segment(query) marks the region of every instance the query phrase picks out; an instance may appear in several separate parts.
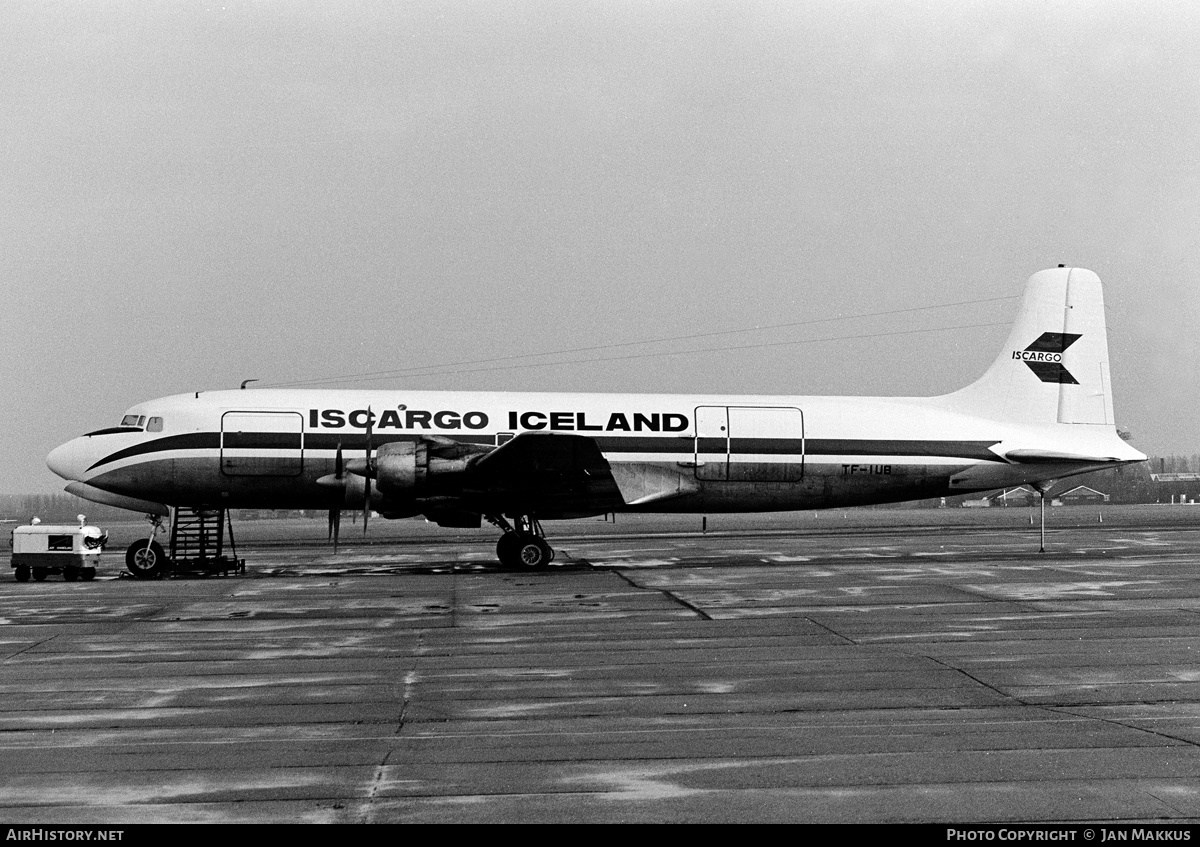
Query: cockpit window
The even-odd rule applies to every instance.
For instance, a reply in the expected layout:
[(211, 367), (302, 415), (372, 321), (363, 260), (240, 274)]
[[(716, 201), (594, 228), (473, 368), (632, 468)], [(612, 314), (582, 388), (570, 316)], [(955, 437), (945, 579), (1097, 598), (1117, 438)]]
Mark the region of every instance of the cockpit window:
[(120, 426), (125, 427), (135, 427), (139, 426), (144, 418), (140, 418), (137, 415), (127, 414), (122, 419)]
[(161, 432), (163, 429), (163, 417), (154, 416), (149, 418), (146, 428), (146, 432)]

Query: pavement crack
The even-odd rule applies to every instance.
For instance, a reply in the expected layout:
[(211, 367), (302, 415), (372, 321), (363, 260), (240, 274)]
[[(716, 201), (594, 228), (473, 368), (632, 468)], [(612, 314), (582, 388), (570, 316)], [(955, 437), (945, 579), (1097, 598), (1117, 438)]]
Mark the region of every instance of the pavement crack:
[(393, 748), (389, 748), (375, 771), (374, 777), (370, 786), (361, 815), (361, 822), (370, 823), (375, 799), (383, 783)]
[(704, 620), (710, 621), (714, 619), (701, 608), (697, 606), (668, 590), (663, 589), (661, 593), (694, 613)]
[(1080, 713), (1064, 707), (1046, 707), (1047, 711), (1058, 714), (1064, 714), (1079, 718), (1101, 722), (1172, 741), (1191, 747), (1200, 747), (1200, 743), (1192, 739), (1120, 720), (1094, 715)]
[[(405, 674), (400, 687), (400, 708), (392, 738), (398, 740), (406, 726), (408, 709), (418, 678), (417, 667), (423, 652), (425, 633), (419, 631), (414, 651), (412, 668)], [(371, 822), (375, 800), (384, 784), (391, 758), (397, 749), (393, 741), (388, 747), (381, 761), (376, 767), (374, 775), (371, 781), (360, 817), (361, 822), (367, 823)]]
[(1144, 794), (1157, 801), (1181, 816), (1188, 817), (1191, 815), (1190, 810), (1182, 809), (1175, 804), (1151, 791), (1142, 790)]
[(806, 616), (804, 620), (836, 637), (841, 639), (849, 644), (858, 645), (857, 641), (833, 629), (827, 625), (815, 619)]
[(616, 574), (631, 586), (641, 591), (653, 591), (661, 594), (692, 612), (704, 620), (713, 621), (712, 617), (701, 608), (665, 588), (652, 588), (639, 584), (624, 572), (617, 569)]
[(963, 669), (950, 664), (935, 657), (926, 655), (926, 658), (938, 665), (953, 671), (967, 678), (976, 684), (993, 692), (1008, 700), (1024, 705), (1029, 705), (1027, 702), (991, 684)]
[(58, 637), (57, 634), (29, 644), (23, 648), (16, 651), (6, 656), (3, 661), (7, 662), (19, 656), (44, 644), (54, 640)]

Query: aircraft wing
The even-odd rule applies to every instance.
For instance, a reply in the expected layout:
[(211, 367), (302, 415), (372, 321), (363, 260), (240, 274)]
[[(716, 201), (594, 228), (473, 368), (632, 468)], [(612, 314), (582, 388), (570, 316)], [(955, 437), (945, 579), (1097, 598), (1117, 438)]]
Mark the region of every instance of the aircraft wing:
[(469, 488), (477, 498), (500, 505), (507, 512), (599, 512), (625, 505), (641, 505), (689, 493), (698, 489), (696, 482), (669, 470), (646, 464), (609, 465), (594, 440), (586, 436), (561, 433), (522, 433), (473, 463)]
[(522, 433), (474, 462), (464, 493), (471, 492), (472, 498), (498, 505), (502, 511), (512, 513), (545, 513), (602, 512), (624, 503), (609, 465), (593, 439), (584, 436), (561, 433)]

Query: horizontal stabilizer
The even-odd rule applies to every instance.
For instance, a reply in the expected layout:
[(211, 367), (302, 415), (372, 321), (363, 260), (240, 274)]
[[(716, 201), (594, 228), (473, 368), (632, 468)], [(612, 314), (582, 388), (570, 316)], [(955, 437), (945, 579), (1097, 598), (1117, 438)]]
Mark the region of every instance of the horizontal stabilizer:
[(1089, 464), (1123, 462), (1129, 460), (1115, 457), (1094, 456), (1053, 451), (1044, 451), (1028, 449), (1016, 449), (1007, 452), (1003, 455), (1010, 461), (1025, 464), (1036, 464), (1074, 462), (1085, 463)]
[(689, 494), (699, 490), (699, 485), (692, 476), (688, 476), (654, 465), (639, 463), (612, 464), (612, 475), (626, 504), (631, 506), (644, 505)]

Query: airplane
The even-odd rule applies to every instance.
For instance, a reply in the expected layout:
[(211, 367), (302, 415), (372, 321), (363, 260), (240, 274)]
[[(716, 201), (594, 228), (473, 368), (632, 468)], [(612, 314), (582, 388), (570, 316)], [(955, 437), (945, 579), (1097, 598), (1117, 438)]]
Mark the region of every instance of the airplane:
[[(997, 358), (977, 381), (953, 393), (933, 397), (787, 396), (694, 394), (514, 393), (461, 391), (264, 389), (192, 392), (139, 403), (124, 414), (119, 425), (90, 432), (52, 450), (46, 461), (53, 472), (70, 481), (65, 490), (89, 500), (161, 516), (171, 508), (328, 509), (335, 543), (341, 509), (362, 509), (392, 519), (421, 515), (443, 527), (480, 527), (485, 520), (500, 531), (496, 557), (508, 568), (544, 568), (554, 557), (540, 522), (621, 512), (696, 513), (791, 511), (905, 501), (1030, 484), (1042, 492), (1063, 477), (1147, 459), (1118, 435), (1114, 420), (1102, 287), (1093, 271), (1061, 266), (1031, 276), (1015, 324)], [(126, 559), (135, 576), (154, 576), (164, 565), (145, 542), (135, 542)]]

